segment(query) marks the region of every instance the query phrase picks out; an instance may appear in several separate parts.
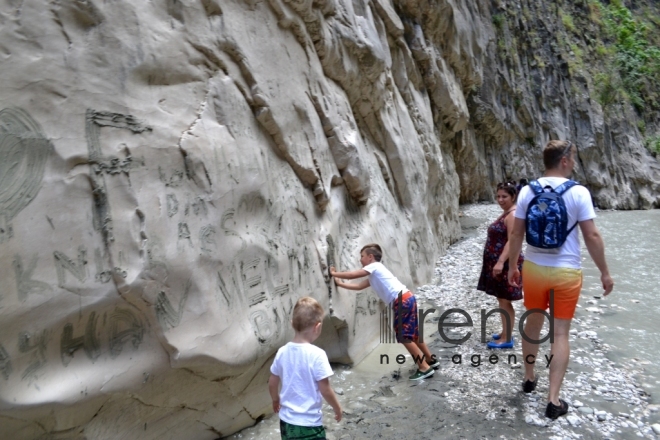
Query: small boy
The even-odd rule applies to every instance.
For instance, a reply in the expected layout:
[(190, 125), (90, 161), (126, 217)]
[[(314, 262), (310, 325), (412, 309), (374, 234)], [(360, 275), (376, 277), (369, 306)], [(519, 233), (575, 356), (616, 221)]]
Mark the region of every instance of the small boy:
[[(333, 407), (336, 422), (342, 419), (342, 409), (329, 382), (329, 376), (334, 375), (324, 350), (311, 344), (321, 335), (324, 312), (320, 304), (312, 297), (303, 297), (298, 300), (293, 310), (292, 323), (295, 333), (293, 340), (278, 350), (270, 370), (269, 388), (274, 412), (279, 413), (281, 436), (283, 440), (303, 439), (307, 440), (326, 439), (325, 429), (322, 425), (322, 396)], [(280, 381), (282, 386), (278, 393)]]
[[(359, 291), (371, 286), (379, 297), (387, 304), (392, 306), (394, 317), (394, 329), (398, 343), (402, 343), (416, 362), (418, 369), (409, 379), (414, 380), (419, 380), (432, 376), (440, 364), (436, 357), (430, 353), (427, 345), (419, 340), (418, 334), (419, 330), (418, 325), (417, 308), (415, 296), (380, 262), (382, 258), (382, 250), (378, 244), (373, 243), (363, 247), (360, 252), (360, 261), (363, 267), (362, 269), (346, 272), (337, 272), (334, 267), (330, 267), (330, 273), (335, 279), (336, 285), (346, 289)], [(347, 283), (336, 278), (351, 279), (361, 278), (368, 275), (368, 279), (355, 284)]]

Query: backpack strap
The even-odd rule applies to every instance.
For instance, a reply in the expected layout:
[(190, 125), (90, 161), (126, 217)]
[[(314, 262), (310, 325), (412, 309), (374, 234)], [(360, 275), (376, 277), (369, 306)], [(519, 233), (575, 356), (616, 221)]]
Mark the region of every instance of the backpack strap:
[(569, 180), (555, 188), (554, 192), (561, 196), (565, 192), (577, 185), (579, 185), (579, 183), (573, 180)]
[(543, 191), (543, 189), (539, 182), (537, 180), (533, 180), (528, 183), (528, 184), (533, 191), (535, 195), (538, 195), (542, 193)]
[(570, 228), (568, 229), (566, 233), (566, 237), (568, 237), (574, 228), (577, 226), (578, 222), (576, 221), (574, 225)]
[[(579, 183), (573, 180), (568, 180), (561, 185), (556, 188), (555, 191), (560, 196), (567, 191), (573, 187), (577, 185), (579, 185)], [(570, 228), (568, 229), (566, 233), (566, 238), (571, 233), (573, 229), (577, 226), (578, 222), (576, 221), (574, 225)]]

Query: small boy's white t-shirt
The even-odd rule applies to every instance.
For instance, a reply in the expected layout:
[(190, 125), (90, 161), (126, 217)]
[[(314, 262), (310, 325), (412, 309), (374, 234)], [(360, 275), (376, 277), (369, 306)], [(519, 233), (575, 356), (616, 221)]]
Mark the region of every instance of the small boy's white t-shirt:
[(322, 398), (317, 382), (334, 374), (331, 368), (326, 354), (324, 350), (309, 343), (299, 343), (289, 342), (278, 350), (270, 369), (271, 373), (279, 377), (281, 382), (279, 416), (282, 421), (295, 425), (311, 427), (322, 426)]
[(407, 290), (406, 286), (399, 281), (381, 262), (375, 262), (363, 267), (363, 269), (369, 272), (369, 281), (371, 286), (382, 301), (389, 305), (393, 301), (397, 298), (399, 292), (406, 292)]
[[(541, 266), (581, 269), (581, 253), (579, 236), (578, 232), (579, 226), (576, 225), (560, 248), (552, 249), (546, 249), (538, 248), (528, 245), (525, 255), (525, 259)], [(590, 193), (584, 186), (577, 185), (563, 193), (562, 197), (566, 206), (568, 217), (568, 229), (578, 222), (589, 220), (596, 217)], [(514, 216), (520, 219), (525, 219), (528, 206), (535, 195), (532, 188), (528, 185), (521, 189), (517, 202), (517, 206)], [(554, 189), (569, 179), (560, 177), (542, 177), (537, 179), (542, 187), (549, 185)]]

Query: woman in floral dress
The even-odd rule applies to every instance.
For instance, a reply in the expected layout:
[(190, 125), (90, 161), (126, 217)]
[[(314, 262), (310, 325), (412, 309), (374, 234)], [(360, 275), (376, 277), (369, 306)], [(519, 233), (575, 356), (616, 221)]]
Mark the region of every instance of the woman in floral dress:
[[(515, 321), (515, 313), (512, 302), (522, 299), (522, 288), (511, 286), (508, 282), (507, 276), (508, 270), (508, 239), (513, 226), (517, 194), (515, 183), (506, 182), (497, 185), (497, 201), (504, 212), (488, 228), (486, 245), (484, 249), (482, 270), (477, 289), (483, 291), (487, 294), (497, 297), (500, 308), (507, 312), (510, 318), (508, 322), (504, 314), (500, 313), (502, 321), (502, 332), (493, 335), (493, 340), (487, 344), (488, 348), (498, 349), (507, 348), (513, 348), (514, 342), (512, 331)], [(522, 274), (523, 256), (521, 252), (516, 262)]]

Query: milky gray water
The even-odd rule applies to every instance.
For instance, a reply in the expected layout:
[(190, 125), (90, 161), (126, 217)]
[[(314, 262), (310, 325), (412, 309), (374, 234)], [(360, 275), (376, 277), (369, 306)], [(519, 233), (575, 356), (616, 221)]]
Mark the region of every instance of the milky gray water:
[[(651, 393), (653, 402), (660, 403), (660, 331), (660, 209), (651, 211), (625, 211), (599, 212), (596, 221), (605, 241), (607, 259), (611, 274), (616, 282), (613, 293), (605, 299), (593, 299), (596, 304), (583, 305), (581, 312), (591, 314), (587, 309), (591, 306), (598, 306), (601, 310), (599, 336), (611, 346), (610, 359), (632, 362), (644, 369), (639, 380), (646, 390)], [(583, 296), (600, 296), (602, 291), (600, 287), (600, 274), (584, 247), (583, 251), (584, 285)]]

